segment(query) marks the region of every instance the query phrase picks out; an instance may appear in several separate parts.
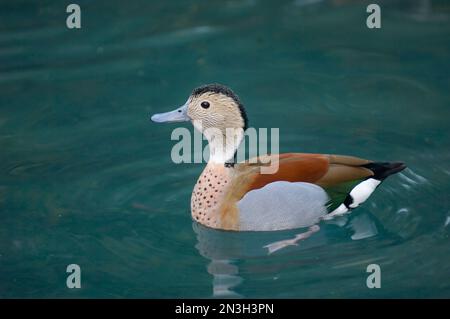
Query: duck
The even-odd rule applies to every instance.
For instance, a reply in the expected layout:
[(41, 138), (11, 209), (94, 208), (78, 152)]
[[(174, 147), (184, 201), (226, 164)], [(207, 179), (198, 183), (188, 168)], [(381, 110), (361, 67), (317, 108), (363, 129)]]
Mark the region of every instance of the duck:
[[(386, 178), (405, 169), (406, 165), (402, 162), (375, 161), (347, 155), (300, 153), (299, 152), (261, 155), (254, 160), (236, 161), (236, 152), (249, 126), (247, 112), (238, 95), (225, 85), (214, 83), (195, 88), (182, 106), (172, 111), (151, 115), (151, 121), (158, 123), (165, 123), (190, 121), (196, 129), (202, 133), (208, 142), (210, 149), (209, 160), (193, 188), (191, 199), (191, 214), (194, 221), (207, 227), (227, 231), (276, 231), (309, 227), (308, 231), (298, 235), (289, 242), (280, 243), (284, 246), (294, 243), (321, 229), (318, 225), (322, 220), (329, 220), (349, 213), (364, 203)], [(264, 173), (262, 168), (267, 167), (268, 163), (276, 163), (277, 171), (270, 173)], [(234, 134), (229, 140), (229, 134)], [(278, 249), (278, 244), (272, 250)]]

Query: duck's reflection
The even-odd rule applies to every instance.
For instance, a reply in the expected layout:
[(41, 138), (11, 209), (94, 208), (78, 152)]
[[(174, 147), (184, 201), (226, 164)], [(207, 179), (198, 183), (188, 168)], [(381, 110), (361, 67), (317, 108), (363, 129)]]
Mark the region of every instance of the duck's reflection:
[[(306, 231), (306, 229), (268, 232), (242, 232), (226, 231), (211, 229), (194, 222), (192, 226), (197, 238), (196, 248), (202, 256), (210, 260), (206, 270), (213, 276), (213, 297), (220, 298), (239, 298), (244, 297), (236, 291), (243, 281), (239, 266), (240, 260), (251, 258), (269, 256), (270, 252), (267, 247), (274, 243), (290, 239)], [(345, 217), (326, 222), (320, 223), (320, 230), (307, 239), (295, 245), (287, 247), (281, 250), (287, 252), (307, 250), (335, 242), (344, 227), (353, 233), (350, 240), (357, 240), (374, 236), (378, 233), (376, 222), (370, 214), (364, 213), (349, 218)], [(283, 253), (278, 251), (273, 256)]]

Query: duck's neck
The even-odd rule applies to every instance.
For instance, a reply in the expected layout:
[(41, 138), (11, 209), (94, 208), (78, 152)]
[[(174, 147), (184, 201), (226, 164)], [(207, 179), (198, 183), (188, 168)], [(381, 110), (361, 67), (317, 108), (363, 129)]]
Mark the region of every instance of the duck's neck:
[(227, 128), (225, 129), (211, 128), (203, 131), (204, 135), (208, 141), (210, 152), (209, 162), (214, 164), (218, 164), (233, 163), (236, 152), (244, 136), (244, 132), (242, 128)]

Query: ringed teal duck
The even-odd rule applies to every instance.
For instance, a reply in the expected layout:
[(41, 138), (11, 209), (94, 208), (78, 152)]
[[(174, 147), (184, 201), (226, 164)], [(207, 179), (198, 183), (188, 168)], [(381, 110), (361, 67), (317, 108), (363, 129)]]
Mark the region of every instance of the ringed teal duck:
[[(323, 154), (290, 153), (260, 156), (257, 161), (248, 161), (233, 163), (234, 156), (248, 126), (247, 114), (239, 98), (231, 89), (219, 84), (209, 84), (195, 89), (184, 105), (173, 111), (154, 115), (150, 118), (155, 122), (175, 122), (190, 121), (207, 138), (210, 148), (210, 158), (193, 189), (191, 200), (191, 212), (194, 220), (208, 227), (225, 230), (244, 231), (271, 231), (307, 227), (311, 227), (310, 232), (317, 231), (317, 222), (345, 214), (364, 203), (385, 178), (404, 169), (406, 165), (400, 162), (377, 162), (351, 156)], [(262, 174), (261, 168), (276, 161), (278, 168), (273, 174)], [(234, 133), (233, 144), (227, 137), (230, 131)]]

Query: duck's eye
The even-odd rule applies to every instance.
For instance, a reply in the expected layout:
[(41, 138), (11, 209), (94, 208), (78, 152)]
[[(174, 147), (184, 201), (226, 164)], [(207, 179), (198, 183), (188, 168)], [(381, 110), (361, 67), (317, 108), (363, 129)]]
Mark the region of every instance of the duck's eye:
[(206, 109), (210, 107), (210, 103), (206, 101), (205, 101), (201, 103), (201, 108), (202, 106), (205, 110)]

